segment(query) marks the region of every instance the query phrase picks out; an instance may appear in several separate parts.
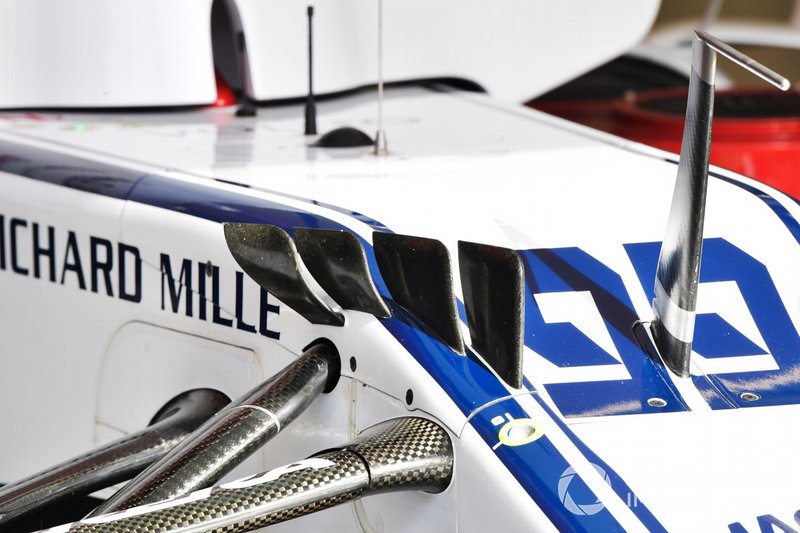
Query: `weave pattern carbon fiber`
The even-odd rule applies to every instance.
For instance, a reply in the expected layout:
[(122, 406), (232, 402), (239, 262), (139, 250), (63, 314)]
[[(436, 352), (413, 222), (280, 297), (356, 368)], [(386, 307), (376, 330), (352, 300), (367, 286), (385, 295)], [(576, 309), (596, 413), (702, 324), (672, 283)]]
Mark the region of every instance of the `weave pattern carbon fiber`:
[(238, 403), (253, 405), (263, 408), (275, 414), (278, 418), (282, 426), (288, 425), (302, 412), (294, 408), (298, 399), (298, 393), (306, 388), (312, 387), (316, 389), (319, 382), (325, 383), (326, 372), (328, 368), (328, 361), (324, 346), (318, 346), (310, 349), (294, 363), (270, 380), (268, 387), (259, 386), (245, 395)]
[(402, 418), (381, 423), (367, 430), (353, 442), (341, 449), (326, 452), (303, 461), (211, 489), (195, 492), (184, 498), (142, 506), (98, 517), (60, 529), (60, 532), (98, 533), (103, 532), (125, 533), (142, 532), (243, 532), (289, 520), (373, 493), (414, 489), (440, 493), (449, 485), (453, 469), (453, 447), (448, 433), (433, 421), (419, 418)]
[(213, 484), (226, 470), (231, 458), (246, 457), (253, 453), (262, 442), (277, 434), (277, 427), (271, 417), (259, 411), (240, 409), (228, 410), (219, 417), (214, 425), (191, 436), (173, 453), (167, 456), (171, 461), (156, 464), (159, 468), (146, 470), (141, 476), (147, 475), (146, 482), (134, 489), (124, 488), (118, 493), (121, 500), (120, 505), (113, 506), (115, 511), (151, 502), (180, 497), (194, 490)]
[(453, 452), (451, 440), (445, 430), (432, 421), (421, 418), (401, 418), (379, 424), (367, 430), (348, 448), (360, 454), (369, 465), (371, 478), (370, 492), (379, 492), (397, 490), (424, 490), (428, 492), (442, 492), (448, 485), (453, 471)]
[[(160, 506), (155, 504), (105, 516), (102, 523), (72, 525), (68, 532), (92, 533), (109, 532), (125, 533), (194, 531), (225, 532), (231, 533), (249, 531), (324, 509), (360, 496), (368, 487), (369, 477), (366, 466), (358, 455), (349, 451), (335, 451), (319, 457), (330, 462), (330, 466), (322, 468), (307, 468), (290, 472), (276, 479), (245, 488), (236, 489), (214, 488), (208, 497), (196, 501), (184, 503), (177, 502), (170, 506), (135, 515), (128, 514)], [(298, 503), (290, 508), (278, 509), (275, 504), (289, 500)]]
[(195, 490), (210, 486), (252, 454), (298, 416), (324, 390), (328, 370), (327, 347), (319, 345), (312, 348), (274, 377), (246, 394), (215, 416), (158, 462), (146, 470), (95, 510), (91, 516), (122, 510), (144, 504), (181, 497)]
[(114, 443), (113, 449), (94, 451), (90, 454), (77, 457), (48, 470), (14, 484), (5, 486), (0, 492), (0, 529), (8, 527), (12, 530), (23, 525), (19, 525), (19, 519), (29, 516), (33, 517), (47, 510), (49, 505), (53, 504), (61, 499), (89, 493), (96, 490), (133, 477), (162, 456), (183, 439), (178, 437), (168, 440), (161, 439), (156, 432), (148, 432), (144, 434), (137, 433)]
[[(687, 110), (677, 177), (665, 237), (663, 242), (656, 274), (656, 284), (664, 288), (667, 302), (656, 298), (653, 306), (656, 319), (653, 324), (653, 334), (660, 352), (666, 364), (677, 374), (684, 377), (689, 375), (691, 343), (677, 337), (691, 338), (693, 333), (693, 315), (695, 311), (702, 249), (704, 218), (707, 189), (714, 95), (714, 86), (708, 83), (693, 69), (691, 73)], [(678, 330), (689, 330), (680, 335)]]

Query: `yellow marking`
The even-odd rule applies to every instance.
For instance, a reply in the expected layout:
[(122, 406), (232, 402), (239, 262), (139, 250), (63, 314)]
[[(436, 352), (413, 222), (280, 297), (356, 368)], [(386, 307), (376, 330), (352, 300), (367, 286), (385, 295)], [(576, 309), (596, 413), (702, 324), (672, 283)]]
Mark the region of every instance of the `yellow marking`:
[(503, 425), (499, 432), (499, 436), (500, 444), (508, 446), (519, 446), (528, 444), (540, 438), (544, 433), (542, 425), (532, 419), (526, 418), (521, 418), (512, 420)]

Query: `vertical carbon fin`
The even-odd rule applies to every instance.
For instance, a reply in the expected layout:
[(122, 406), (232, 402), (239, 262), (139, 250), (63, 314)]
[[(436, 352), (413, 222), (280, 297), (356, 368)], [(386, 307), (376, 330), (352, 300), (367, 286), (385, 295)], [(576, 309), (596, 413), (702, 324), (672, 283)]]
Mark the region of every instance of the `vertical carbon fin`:
[(458, 245), (460, 273), (465, 307), (472, 345), (507, 384), (517, 388), (522, 386), (522, 366), (524, 323), (524, 276), (522, 263), (516, 251), (505, 248), (459, 241)]
[(449, 346), (458, 353), (464, 353), (464, 345), (453, 292), (451, 264), (447, 248), (439, 240), (403, 235), (377, 232), (373, 234), (374, 249), (378, 266), (389, 291), (396, 302), (414, 315), (437, 335)]
[(228, 247), (236, 261), (249, 276), (265, 289), (312, 323), (337, 326), (344, 325), (344, 317), (332, 309), (315, 292), (309, 284), (294, 243), (289, 235), (283, 230), (275, 226), (260, 224), (228, 223), (223, 226)]
[(295, 228), (296, 245), (306, 267), (323, 289), (344, 309), (351, 309), (372, 314), (379, 317), (389, 317), (390, 311), (377, 291), (370, 274), (366, 256), (363, 246), (356, 236), (344, 231), (301, 228)]
[(656, 274), (653, 307), (655, 317), (652, 328), (657, 347), (668, 367), (680, 377), (689, 376), (702, 245), (713, 113), (716, 58), (718, 53), (783, 90), (789, 89), (789, 81), (743, 54), (705, 32), (697, 31), (694, 35), (692, 49), (692, 62), (685, 124), (677, 176), (665, 237), (663, 241)]

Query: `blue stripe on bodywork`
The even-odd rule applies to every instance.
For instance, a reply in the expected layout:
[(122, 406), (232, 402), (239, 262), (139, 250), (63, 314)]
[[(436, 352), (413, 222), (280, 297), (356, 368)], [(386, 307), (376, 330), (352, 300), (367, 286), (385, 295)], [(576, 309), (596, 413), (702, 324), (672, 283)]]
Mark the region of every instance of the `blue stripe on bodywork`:
[[(495, 399), (508, 395), (508, 391), (491, 372), (473, 356), (459, 356), (432, 335), (426, 333), (423, 326), (401, 307), (392, 304), (393, 318), (380, 320), (388, 330), (434, 379), (453, 400), (463, 414), (468, 415)], [(593, 515), (580, 516), (569, 512), (561, 502), (558, 491), (558, 482), (569, 464), (548, 438), (544, 437), (523, 446), (511, 447), (501, 445), (495, 449), (495, 453), (548, 518), (562, 531), (616, 531), (621, 529), (617, 521), (606, 510)], [(505, 401), (483, 409), (470, 420), (471, 424), (490, 448), (498, 443), (498, 429), (490, 420), (497, 415), (503, 416), (507, 413), (513, 418), (527, 418), (527, 414), (516, 401)]]
[(195, 183), (172, 179), (156, 175), (148, 175), (143, 177), (130, 193), (128, 200), (133, 202), (187, 214), (215, 222), (260, 223), (267, 223), (280, 227), (293, 236), (295, 227), (302, 227), (335, 230), (347, 230), (345, 226), (318, 215), (302, 211), (274, 202), (233, 191), (199, 186)]
[[(533, 398), (551, 418), (563, 433), (576, 447), (590, 463), (601, 466), (609, 477), (609, 484), (614, 491), (649, 531), (655, 533), (667, 532), (666, 530), (642, 501), (619, 474), (604, 461), (575, 434), (552, 410), (538, 394), (532, 394)], [(524, 387), (532, 388), (531, 384), (525, 379)]]
[[(672, 384), (665, 366), (654, 360), (640, 347), (631, 327), (639, 319), (622, 280), (618, 274), (580, 248), (567, 248), (526, 250), (520, 251), (526, 275), (525, 304), (525, 345), (552, 363), (560, 367), (603, 365), (612, 365), (625, 368), (631, 378), (611, 380), (545, 384), (546, 389), (562, 414), (567, 417), (600, 416), (688, 410), (682, 397)], [(622, 364), (596, 344), (570, 322), (547, 323), (534, 295), (540, 294), (583, 291), (590, 294), (621, 359)], [(653, 397), (665, 399), (665, 407), (653, 407), (647, 401)]]
[(579, 475), (571, 473), (569, 463), (546, 434), (531, 443), (518, 446), (496, 445), (498, 441), (498, 431), (503, 424), (492, 424), (494, 418), (513, 419), (525, 418), (529, 416), (513, 397), (487, 407), (474, 415), (472, 425), (487, 444), (493, 447), (498, 457), (556, 527), (560, 531), (625, 531), (618, 521), (599, 501), (596, 495)]
[(83, 191), (119, 199), (126, 199), (137, 183), (144, 176), (141, 172), (61, 153), (0, 140), (0, 171)]
[[(448, 347), (438, 340), (401, 307), (392, 304), (393, 318), (380, 320), (387, 329), (437, 382), (454, 401), (465, 416), (499, 397), (507, 396), (508, 392), (495, 376), (474, 355), (458, 356)], [(540, 508), (559, 529), (565, 531), (616, 531), (622, 528), (606, 510), (593, 515), (577, 515), (568, 511), (560, 499), (557, 483), (569, 464), (548, 438), (542, 438), (524, 446), (512, 447), (502, 445), (495, 449), (496, 454)], [(508, 413), (513, 418), (524, 418), (528, 416), (516, 401), (505, 401), (483, 409), (471, 419), (471, 424), (490, 447), (494, 447), (498, 441), (498, 428), (491, 423), (492, 417)], [(530, 383), (526, 382), (525, 388), (534, 390)], [(551, 417), (557, 421), (557, 416), (548, 410)]]
[[(216, 222), (268, 223), (280, 227), (292, 236), (296, 227), (351, 231), (346, 226), (322, 216), (294, 208), (275, 202), (234, 191), (208, 187), (155, 175), (143, 176), (129, 194), (128, 200), (134, 202), (187, 214)], [(379, 270), (373, 254), (367, 254), (368, 265), (378, 292), (386, 298), (389, 294)], [(356, 234), (356, 236), (367, 250), (371, 249), (371, 243)]]
[[(742, 189), (752, 194), (762, 201), (770, 208), (786, 227), (790, 232), (796, 241), (800, 244), (800, 224), (795, 217), (791, 215), (787, 208), (781, 204), (778, 200), (766, 192), (760, 189), (721, 174), (716, 172), (710, 171), (709, 176), (720, 180)], [(678, 166), (678, 161), (670, 158), (666, 158), (662, 160)], [(800, 204), (799, 200), (792, 198), (796, 203)]]
[(757, 188), (716, 173), (710, 171), (709, 176), (719, 179), (749, 192), (764, 202), (777, 216), (783, 223), (800, 245), (800, 224), (779, 201), (767, 193)]

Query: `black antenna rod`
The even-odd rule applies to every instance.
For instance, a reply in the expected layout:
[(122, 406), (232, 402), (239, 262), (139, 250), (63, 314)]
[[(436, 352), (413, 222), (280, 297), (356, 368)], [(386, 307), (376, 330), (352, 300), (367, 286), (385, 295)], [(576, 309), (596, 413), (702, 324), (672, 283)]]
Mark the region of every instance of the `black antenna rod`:
[(308, 26), (308, 92), (305, 109), (305, 135), (317, 135), (316, 118), (316, 108), (313, 90), (313, 26), (312, 22), (314, 11), (314, 6), (307, 6)]

